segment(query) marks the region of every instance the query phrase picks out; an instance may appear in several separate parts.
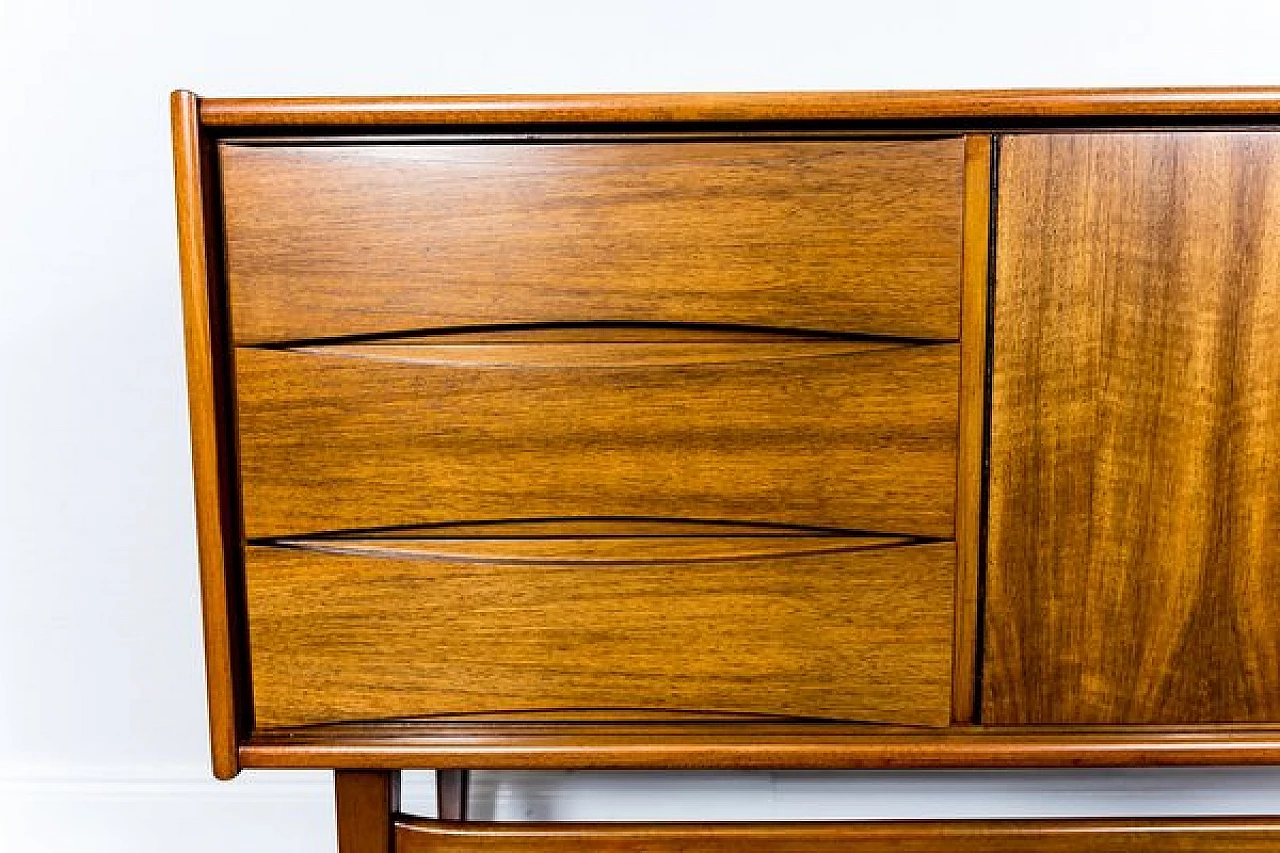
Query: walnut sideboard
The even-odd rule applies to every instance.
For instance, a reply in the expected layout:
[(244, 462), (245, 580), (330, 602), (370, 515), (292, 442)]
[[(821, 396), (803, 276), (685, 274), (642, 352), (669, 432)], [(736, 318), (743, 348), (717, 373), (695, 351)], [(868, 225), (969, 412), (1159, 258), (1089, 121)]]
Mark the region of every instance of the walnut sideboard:
[[(486, 824), (466, 820), (467, 771), (482, 768), (913, 768), (1280, 764), (1280, 89), (392, 98), (205, 99), (174, 93), (173, 123), (214, 773), (226, 779), (243, 767), (335, 768), (341, 851), (565, 851), (1280, 850), (1280, 819), (669, 825)], [(399, 814), (398, 772), (438, 770), (440, 820)]]

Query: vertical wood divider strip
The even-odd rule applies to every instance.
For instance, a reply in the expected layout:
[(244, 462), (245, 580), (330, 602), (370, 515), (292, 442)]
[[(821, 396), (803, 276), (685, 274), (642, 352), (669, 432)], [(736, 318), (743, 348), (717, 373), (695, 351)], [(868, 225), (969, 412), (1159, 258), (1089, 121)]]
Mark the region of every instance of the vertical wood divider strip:
[(214, 334), (219, 322), (214, 313), (207, 250), (201, 135), (196, 95), (178, 90), (171, 95), (171, 110), (187, 372), (197, 528), (213, 772), (220, 779), (229, 779), (240, 771), (237, 750), (239, 737), (234, 687), (236, 670), (226, 573), (227, 535), (232, 526), (222, 474), (228, 449), (218, 425), (218, 377), (213, 355), (223, 348)]
[(955, 600), (956, 621), (953, 673), (953, 721), (965, 723), (974, 722), (976, 713), (981, 530), (986, 409), (985, 393), (988, 307), (988, 272), (992, 191), (992, 136), (984, 134), (966, 136), (964, 173), (963, 272), (961, 315), (961, 371), (956, 522), (957, 566)]

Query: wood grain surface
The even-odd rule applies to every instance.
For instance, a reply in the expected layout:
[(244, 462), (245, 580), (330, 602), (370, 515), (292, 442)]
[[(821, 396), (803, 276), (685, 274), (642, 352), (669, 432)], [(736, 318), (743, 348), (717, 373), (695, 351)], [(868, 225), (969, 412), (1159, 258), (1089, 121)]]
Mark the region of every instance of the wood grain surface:
[(654, 364), (647, 344), (594, 346), (593, 361), (583, 362), (579, 344), (513, 345), (443, 357), (435, 346), (420, 360), (400, 354), (383, 358), (361, 345), (294, 351), (239, 348), (237, 355), (239, 424), (245, 522), (248, 537), (273, 537), (341, 529), (484, 520), (593, 517), (781, 523), (950, 538), (954, 529), (959, 347), (948, 343), (869, 352), (830, 341), (798, 351), (789, 345), (749, 344), (704, 359), (696, 343), (685, 347), (686, 356)]
[(985, 126), (1057, 118), (1065, 127), (1098, 119), (1173, 119), (1191, 117), (1202, 119), (1268, 121), (1280, 116), (1280, 88), (1257, 86), (1249, 87), (960, 90), (806, 92), (407, 96), (201, 99), (200, 119), (214, 129), (315, 127), (400, 128), (415, 126), (492, 126), (639, 123), (651, 125), (678, 122), (717, 124), (751, 122), (765, 128), (772, 122), (911, 122), (915, 127), (962, 122)]
[(995, 724), (1062, 723), (1184, 723), (1280, 721), (1280, 226), (1280, 135), (1262, 132), (1025, 135), (1004, 140), (1001, 158), (991, 472), (990, 563), (987, 576), (984, 722)]
[(698, 769), (776, 770), (806, 769), (1108, 768), (1198, 766), (1270, 766), (1280, 763), (1280, 726), (1207, 725), (1197, 726), (953, 726), (931, 728), (804, 720), (675, 721), (657, 720), (610, 723), (595, 714), (579, 725), (563, 720), (533, 723), (408, 720), (255, 731), (240, 748), (240, 759), (245, 767), (274, 768), (368, 767), (434, 769), (442, 766), (502, 770), (518, 767), (528, 769), (675, 770)]
[(232, 316), (236, 342), (248, 343), (469, 325), (541, 322), (658, 321), (778, 326), (950, 340), (958, 336), (964, 142), (951, 138), (917, 141), (853, 141), (555, 144), (224, 145), (220, 147)]
[(243, 603), (228, 580), (239, 559), (238, 513), (233, 496), (232, 443), (225, 419), (229, 394), (226, 364), (230, 347), (225, 334), (225, 305), (218, 275), (218, 245), (216, 209), (209, 167), (209, 151), (198, 122), (198, 103), (191, 93), (177, 92), (170, 98), (183, 316), (203, 631), (210, 742), (213, 771), (216, 777), (229, 780), (239, 772), (237, 749), (242, 728), (237, 690), (243, 660), (239, 646)]
[(657, 824), (599, 823), (459, 823), (400, 818), (395, 827), (397, 853), (563, 853), (588, 850), (598, 853), (822, 853), (1106, 853), (1271, 853), (1280, 847), (1280, 820), (1273, 818), (1172, 818), (1089, 820), (951, 820), (770, 823), (679, 823)]
[(739, 536), (727, 539), (711, 536), (649, 536), (642, 539), (613, 535), (604, 538), (482, 539), (395, 539), (387, 537), (287, 538), (273, 540), (282, 547), (344, 555), (498, 564), (595, 566), (714, 562), (771, 557), (791, 557), (846, 553), (916, 543), (908, 537), (860, 536)]
[[(446, 540), (497, 541), (507, 539), (535, 541), (541, 539), (575, 539), (587, 542), (623, 537), (661, 539), (716, 537), (726, 539), (742, 537), (754, 539), (773, 536), (794, 537), (798, 534), (815, 537), (825, 532), (820, 530), (799, 530), (793, 525), (680, 519), (551, 518), (547, 519), (520, 519), (482, 522), (448, 522), (391, 527), (323, 535), (309, 534), (303, 540), (318, 544), (330, 539), (341, 540), (351, 539)], [(906, 537), (885, 536), (883, 545)], [(865, 533), (859, 541), (870, 542), (876, 537)], [(825, 531), (831, 536), (839, 532)]]
[(986, 442), (989, 258), (992, 239), (991, 227), (993, 140), (989, 135), (966, 136), (966, 160), (960, 400), (955, 535), (957, 545), (956, 630), (953, 684), (953, 720), (962, 723), (975, 722), (979, 703), (977, 665), (979, 653), (982, 523), (985, 478), (984, 457)]
[(338, 853), (392, 853), (398, 846), (395, 837), (396, 830), (393, 821), (400, 808), (400, 775), (398, 771), (374, 770), (338, 770), (334, 772), (335, 794), (335, 811), (338, 840)]
[[(446, 97), (172, 100), (215, 773), (251, 767), (433, 768), (739, 768), (1218, 765), (1280, 761), (1280, 618), (1277, 614), (1277, 268), (1277, 143), (1259, 128), (1280, 121), (1280, 89), (1228, 89)], [(247, 675), (236, 654), (245, 634), (234, 425), (244, 426), (227, 385), (232, 330), (248, 359), (311, 359), (305, 369), (259, 368), (247, 409), (257, 419), (263, 536), (290, 538), (289, 558), (393, 565), (429, 573), (455, 564), (532, 583), (546, 573), (717, 572), (918, 550), (916, 537), (956, 537), (956, 551), (950, 728), (809, 720), (741, 711), (554, 709), (463, 711), (450, 718), (250, 730)], [(977, 131), (1005, 128), (1000, 179), (992, 471), (985, 660), (975, 674), (980, 517), (980, 329), (983, 142)], [(238, 228), (236, 318), (227, 327), (223, 210)], [(981, 727), (963, 689), (981, 676)], [(1230, 134), (1193, 129), (1190, 123), (1252, 125)], [(338, 359), (361, 376), (332, 384)], [(920, 357), (952, 360), (947, 367), (901, 366)], [(847, 549), (835, 526), (865, 532)], [(514, 310), (505, 288), (527, 278)], [(547, 490), (521, 491), (530, 471)], [(406, 451), (388, 469), (384, 449)]]
[(791, 554), (766, 551), (752, 557), (730, 542), (724, 561), (648, 563), (647, 540), (634, 540), (635, 562), (606, 565), (556, 564), (543, 549), (538, 563), (467, 561), (447, 555), (376, 557), (273, 547), (250, 547), (246, 556), (256, 721), (262, 727), (477, 711), (622, 708), (725, 711), (942, 725), (949, 721), (955, 547), (950, 543), (806, 554), (802, 540)]

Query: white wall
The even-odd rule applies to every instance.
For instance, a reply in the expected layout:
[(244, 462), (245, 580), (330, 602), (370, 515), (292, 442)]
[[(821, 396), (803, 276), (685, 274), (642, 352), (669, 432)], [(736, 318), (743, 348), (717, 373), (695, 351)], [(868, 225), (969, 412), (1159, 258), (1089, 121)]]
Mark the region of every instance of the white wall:
[[(182, 86), (207, 95), (998, 87), (1280, 83), (1280, 3), (1123, 0), (824, 3), (693, 2), (363, 2), (235, 0), (201, 3), (0, 0), (0, 849), (7, 851), (127, 851), (208, 850), (332, 850), (328, 780), (322, 773), (247, 774), (227, 785), (208, 780), (166, 100), (168, 90)], [(509, 817), (825, 817), (882, 815), (1280, 812), (1280, 770), (992, 774), (741, 774), (659, 778), (570, 774), (481, 776), (477, 811)], [(427, 801), (426, 781), (409, 786), (412, 801)]]

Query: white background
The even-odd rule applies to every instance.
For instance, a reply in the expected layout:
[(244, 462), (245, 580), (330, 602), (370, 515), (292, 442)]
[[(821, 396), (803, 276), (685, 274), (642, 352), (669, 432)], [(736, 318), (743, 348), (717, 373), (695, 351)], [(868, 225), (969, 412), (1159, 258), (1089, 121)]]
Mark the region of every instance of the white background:
[[(1280, 3), (1112, 0), (849, 3), (655, 2), (297, 2), (69, 2), (0, 0), (0, 848), (9, 853), (61, 851), (324, 851), (333, 849), (328, 777), (318, 773), (244, 774), (232, 784), (214, 783), (208, 772), (166, 93), (179, 86), (207, 95), (1111, 86), (1280, 83)], [(479, 816), (571, 818), (799, 818), (905, 815), (1013, 815), (1280, 812), (1280, 770), (990, 774), (744, 774), (658, 777), (512, 774), (477, 778)], [(425, 780), (410, 785), (411, 801), (426, 804), (431, 790)]]

